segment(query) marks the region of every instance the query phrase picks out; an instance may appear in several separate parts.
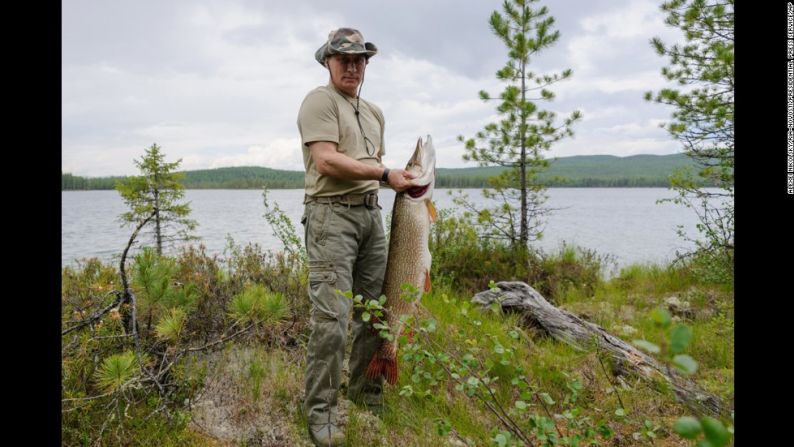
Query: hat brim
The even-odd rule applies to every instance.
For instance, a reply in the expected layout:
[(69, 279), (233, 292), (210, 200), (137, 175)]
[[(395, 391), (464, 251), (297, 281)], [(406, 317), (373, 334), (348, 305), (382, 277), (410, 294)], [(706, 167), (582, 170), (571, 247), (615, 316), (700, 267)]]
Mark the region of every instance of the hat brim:
[(364, 54), (368, 59), (378, 53), (378, 50), (376, 45), (370, 42), (365, 42), (364, 49), (351, 49), (348, 51), (342, 51), (329, 47), (329, 45), (326, 41), (315, 53), (315, 58), (319, 64), (325, 66), (325, 60), (326, 58), (335, 54)]

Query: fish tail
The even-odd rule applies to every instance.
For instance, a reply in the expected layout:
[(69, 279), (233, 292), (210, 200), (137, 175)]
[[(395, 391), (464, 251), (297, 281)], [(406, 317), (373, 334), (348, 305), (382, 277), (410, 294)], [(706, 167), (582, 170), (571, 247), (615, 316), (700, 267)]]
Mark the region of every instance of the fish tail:
[(390, 385), (396, 384), (398, 376), (398, 370), (396, 356), (385, 357), (381, 352), (377, 352), (373, 357), (368, 366), (366, 375), (369, 379), (374, 380), (381, 376), (383, 376)]

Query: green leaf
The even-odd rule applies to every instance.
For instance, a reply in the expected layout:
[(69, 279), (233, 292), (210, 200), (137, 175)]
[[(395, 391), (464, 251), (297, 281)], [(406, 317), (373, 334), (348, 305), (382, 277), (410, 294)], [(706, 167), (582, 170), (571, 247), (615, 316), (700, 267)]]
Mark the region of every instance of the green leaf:
[(523, 401), (519, 400), (515, 402), (515, 407), (520, 410), (524, 410), (527, 408), (527, 404)]
[(611, 438), (614, 434), (614, 432), (606, 423), (602, 423), (597, 427), (597, 431), (603, 438), (607, 439)]
[(676, 355), (673, 359), (673, 364), (681, 371), (686, 374), (692, 374), (697, 371), (698, 366), (697, 362), (691, 357), (687, 355)]
[(500, 314), (501, 310), (501, 306), (499, 303), (495, 302), (489, 306), (489, 310), (496, 314)]
[(552, 405), (556, 403), (555, 402), (551, 397), (549, 394), (544, 392), (545, 393), (540, 393), (539, 395), (544, 402), (548, 405)]
[(443, 419), (439, 418), (435, 420), (437, 427), (437, 431), (439, 435), (443, 437), (448, 435), (452, 428), (451, 424), (445, 419)]
[(728, 444), (730, 440), (730, 435), (721, 422), (714, 418), (705, 415), (700, 421), (706, 438), (710, 443), (716, 447), (721, 447)]
[(615, 415), (619, 417), (624, 417), (626, 414), (624, 409), (623, 408), (619, 408), (614, 411)]
[(681, 417), (675, 422), (673, 427), (676, 433), (683, 437), (687, 439), (695, 439), (702, 430), (700, 422), (695, 418), (691, 416), (685, 416)]
[(409, 385), (404, 385), (399, 393), (400, 396), (404, 396), (409, 397), (414, 394), (413, 388)]
[(507, 439), (504, 434), (498, 433), (494, 438), (494, 442), (500, 447), (504, 447), (507, 443)]
[(371, 317), (370, 313), (366, 311), (363, 311), (361, 317), (362, 321), (366, 322), (370, 321), (370, 317)]
[(660, 347), (646, 340), (635, 339), (632, 343), (636, 346), (650, 353), (655, 354), (660, 352)]
[(672, 318), (670, 314), (666, 309), (662, 308), (658, 308), (651, 312), (652, 320), (658, 325), (666, 329), (672, 322)]
[(692, 338), (692, 329), (685, 325), (678, 325), (673, 329), (670, 340), (670, 349), (672, 354), (679, 354), (683, 352), (689, 344)]

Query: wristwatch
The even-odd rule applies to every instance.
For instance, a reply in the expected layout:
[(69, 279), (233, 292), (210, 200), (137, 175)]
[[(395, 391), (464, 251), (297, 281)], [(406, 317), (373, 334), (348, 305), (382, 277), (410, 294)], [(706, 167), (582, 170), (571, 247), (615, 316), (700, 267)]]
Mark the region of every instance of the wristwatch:
[(389, 168), (384, 168), (383, 174), (382, 174), (381, 178), (381, 182), (387, 183), (388, 185), (388, 177), (390, 170)]

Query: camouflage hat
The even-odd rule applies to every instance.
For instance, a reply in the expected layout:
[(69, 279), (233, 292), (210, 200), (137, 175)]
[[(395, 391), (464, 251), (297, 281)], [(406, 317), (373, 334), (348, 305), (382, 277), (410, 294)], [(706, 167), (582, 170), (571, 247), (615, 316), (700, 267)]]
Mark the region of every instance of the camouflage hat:
[(334, 54), (365, 54), (367, 60), (378, 52), (377, 48), (372, 42), (365, 42), (363, 37), (360, 31), (350, 28), (341, 28), (329, 32), (328, 41), (319, 48), (315, 54), (315, 58), (321, 65), (325, 66), (325, 59)]

